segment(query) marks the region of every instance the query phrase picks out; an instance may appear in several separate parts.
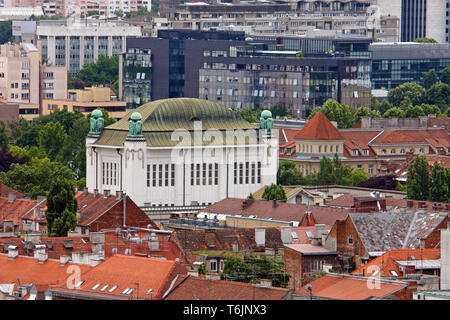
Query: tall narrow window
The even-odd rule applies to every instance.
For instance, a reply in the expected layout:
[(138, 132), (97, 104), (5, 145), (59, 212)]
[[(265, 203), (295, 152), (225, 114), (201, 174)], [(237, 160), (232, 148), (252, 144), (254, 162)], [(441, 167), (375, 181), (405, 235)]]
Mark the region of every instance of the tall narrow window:
[(191, 186), (195, 185), (194, 184), (194, 164), (191, 164)]
[(117, 185), (117, 165), (118, 164), (114, 163), (114, 185)]
[(147, 165), (147, 187), (150, 187), (150, 165)]
[(169, 184), (169, 165), (167, 164), (165, 164), (165, 186), (167, 187)]
[(202, 166), (202, 185), (206, 185), (207, 172), (206, 171), (207, 166), (206, 163), (203, 163)]
[(197, 164), (196, 167), (196, 185), (200, 185), (200, 175), (201, 173), (200, 168), (200, 164)]
[(234, 166), (234, 183), (236, 186), (237, 182), (237, 164), (235, 161)]
[(212, 180), (212, 176), (213, 172), (212, 164), (209, 164), (208, 167), (209, 170), (208, 175), (208, 185), (212, 185), (213, 184)]
[(153, 166), (153, 171), (152, 173), (153, 179), (152, 183), (153, 187), (156, 187), (157, 173), (157, 167), (155, 163)]
[(258, 165), (257, 178), (257, 182), (258, 184), (261, 183), (261, 163), (259, 160)]
[(102, 174), (102, 180), (103, 182), (101, 183), (105, 184), (105, 164), (103, 161), (102, 166), (103, 167)]
[(219, 173), (218, 175), (219, 170), (219, 166), (218, 163), (215, 163), (215, 185), (218, 185), (218, 181)]
[(254, 184), (255, 182), (255, 164), (256, 163), (252, 162), (251, 167), (251, 183)]
[(246, 162), (245, 165), (245, 184), (249, 184), (249, 162)]
[(175, 164), (171, 164), (171, 186), (174, 186), (175, 184)]
[(162, 184), (162, 177), (163, 171), (162, 173), (163, 169), (163, 165), (161, 164), (159, 164), (159, 173), (158, 171), (159, 175), (159, 184), (158, 184), (161, 188)]
[(239, 184), (243, 184), (243, 163), (239, 163)]

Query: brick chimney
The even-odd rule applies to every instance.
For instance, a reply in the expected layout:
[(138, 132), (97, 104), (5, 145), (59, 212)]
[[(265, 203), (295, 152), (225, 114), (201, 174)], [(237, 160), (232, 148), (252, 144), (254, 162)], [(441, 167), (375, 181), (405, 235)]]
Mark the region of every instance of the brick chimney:
[(149, 239), (149, 249), (152, 251), (159, 251), (159, 240), (157, 235), (155, 234), (157, 233), (152, 232)]
[(110, 190), (105, 189), (104, 192), (104, 197), (106, 198), (110, 196)]
[(273, 201), (273, 208), (276, 208), (277, 206), (277, 201), (275, 198)]
[(8, 194), (8, 202), (14, 202), (16, 199), (16, 194), (12, 192), (11, 192), (9, 193)]
[(65, 255), (61, 255), (60, 258), (60, 266), (65, 266), (70, 260), (70, 256)]
[(290, 226), (282, 226), (281, 229), (281, 240), (283, 243), (284, 244), (291, 244), (292, 242), (292, 227)]
[(255, 230), (255, 241), (258, 247), (259, 246), (265, 246), (265, 228), (263, 227), (256, 227)]

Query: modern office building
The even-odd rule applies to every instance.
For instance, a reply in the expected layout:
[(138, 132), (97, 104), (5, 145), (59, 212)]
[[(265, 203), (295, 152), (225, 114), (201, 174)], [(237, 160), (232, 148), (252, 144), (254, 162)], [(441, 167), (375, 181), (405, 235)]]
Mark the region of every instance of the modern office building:
[[(245, 197), (265, 186), (276, 182), (278, 158), (278, 138), (268, 139), (259, 133), (259, 127), (249, 123), (222, 105), (210, 101), (188, 98), (177, 98), (153, 101), (137, 108), (115, 123), (105, 128), (99, 133), (92, 133), (87, 136), (86, 141), (87, 180), (86, 185), (89, 191), (114, 194), (118, 191), (125, 191), (138, 206), (174, 207), (173, 210), (182, 207), (211, 204), (229, 197)], [(143, 127), (140, 133), (134, 130), (133, 122), (138, 119)]]
[[(261, 39), (250, 41), (244, 39), (244, 32), (211, 32), (170, 30), (159, 32), (160, 38), (128, 38), (127, 43), (127, 52), (122, 55), (120, 74), (120, 86), (119, 91), (130, 107), (152, 100), (186, 96), (219, 102), (232, 109), (251, 108), (269, 108), (277, 104), (284, 104), (290, 109), (293, 116), (297, 118), (305, 117), (312, 108), (322, 105), (327, 99), (334, 99), (353, 106), (370, 106), (370, 71), (371, 67), (369, 47), (370, 40), (360, 41), (322, 39), (301, 41), (297, 38)], [(304, 48), (307, 53), (303, 58), (299, 52)]]
[(414, 82), (422, 85), (423, 77), (423, 73), (428, 71), (434, 68), (439, 78), (443, 69), (450, 66), (450, 44), (441, 43), (437, 44), (433, 43), (374, 43), (371, 45), (372, 51), (372, 71), (371, 80), (373, 89), (381, 89), (390, 90), (405, 82)]
[(124, 51), (126, 43), (126, 38), (130, 36), (137, 37), (141, 35), (141, 27), (131, 26), (123, 22), (111, 22), (99, 20), (86, 20), (68, 19), (66, 20), (56, 20), (40, 21), (37, 26), (37, 39), (41, 41), (42, 55), (42, 59), (50, 64), (58, 66), (66, 66), (68, 70), (74, 74), (80, 70), (85, 65), (96, 61), (100, 55), (111, 56), (120, 54)]

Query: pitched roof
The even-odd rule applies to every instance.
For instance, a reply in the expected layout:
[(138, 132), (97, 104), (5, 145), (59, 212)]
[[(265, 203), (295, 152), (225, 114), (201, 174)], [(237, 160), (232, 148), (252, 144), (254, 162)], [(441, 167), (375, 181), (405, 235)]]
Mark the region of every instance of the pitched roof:
[(405, 129), (401, 130), (387, 129), (370, 143), (374, 145), (391, 144), (406, 144), (415, 143), (428, 144), (433, 146), (437, 148), (450, 147), (450, 141), (448, 133), (445, 129)]
[[(210, 248), (207, 244), (214, 244), (214, 250), (222, 250), (231, 251), (234, 243), (237, 243), (240, 250), (246, 249), (249, 250), (260, 251), (264, 249), (264, 248), (257, 245), (255, 239), (255, 229), (245, 228), (232, 228), (228, 229), (219, 229), (211, 230), (199, 229), (195, 230), (189, 229), (178, 229), (174, 231), (174, 234), (185, 251), (193, 251), (204, 250)], [(265, 233), (265, 247), (274, 248), (279, 248), (284, 246), (281, 240), (281, 231), (277, 228), (266, 228)]]
[(25, 198), (25, 195), (17, 191), (2, 183), (1, 179), (0, 182), (0, 197), (8, 197), (9, 192), (10, 193), (14, 193), (15, 194), (17, 198)]
[[(400, 270), (399, 265), (395, 262), (399, 261), (412, 260), (416, 260), (420, 261), (424, 260), (439, 259), (440, 257), (440, 248), (431, 248), (427, 249), (405, 249), (391, 250), (386, 252), (382, 255), (373, 259), (366, 264), (357, 269), (352, 272), (354, 274), (363, 274), (367, 277), (371, 276), (376, 270), (380, 270), (380, 276), (392, 276), (396, 274), (399, 276), (404, 276), (403, 272)], [(374, 266), (379, 267), (374, 269)]]
[(349, 214), (349, 217), (353, 223), (365, 248), (369, 252), (378, 252), (404, 248), (415, 249), (419, 248), (421, 239), (424, 239), (448, 216), (436, 213), (412, 212), (404, 212), (391, 211), (387, 212), (381, 212), (374, 214)]
[(72, 266), (76, 266), (80, 268), (81, 272), (83, 272), (89, 269), (89, 265), (85, 265), (69, 263), (61, 267), (59, 260), (48, 260), (43, 263), (38, 263), (37, 259), (30, 257), (23, 257), (19, 256), (12, 260), (8, 260), (8, 254), (0, 254), (0, 283), (13, 283), (19, 280), (21, 284), (28, 284), (32, 283), (37, 284), (55, 284), (59, 281), (61, 284), (69, 275), (68, 268)]
[(205, 212), (213, 214), (240, 215), (244, 217), (253, 216), (260, 219), (267, 219), (271, 218), (275, 220), (291, 222), (289, 221), (295, 221), (301, 224), (305, 217), (307, 211), (311, 212), (314, 223), (333, 225), (336, 220), (346, 218), (349, 211), (346, 209), (317, 206), (312, 206), (301, 204), (290, 204), (285, 202), (277, 201), (274, 208), (274, 201), (260, 200), (247, 201), (248, 205), (243, 209), (243, 199), (227, 198), (203, 209), (202, 212)]
[(16, 199), (13, 201), (8, 201), (8, 198), (0, 197), (0, 220), (7, 220), (12, 221), (20, 225), (18, 230), (21, 230), (22, 224), (22, 219), (31, 213), (33, 213), (33, 209), (39, 207), (37, 206), (43, 205), (43, 201), (39, 202), (37, 200), (27, 199)]
[[(312, 243), (312, 239), (309, 235), (313, 236), (314, 234), (314, 226), (301, 226), (299, 227), (292, 227), (292, 232), (296, 237), (292, 237), (292, 244), (310, 244)], [(331, 229), (331, 226), (326, 224), (325, 229), (328, 233)]]
[[(81, 274), (81, 281), (85, 281), (77, 288), (72, 289), (64, 285), (56, 286), (52, 286), (52, 291), (61, 292), (68, 294), (80, 294), (95, 297), (99, 299), (105, 298), (122, 299), (160, 299), (166, 288), (168, 283), (177, 275), (172, 273), (177, 269), (177, 265), (174, 261), (151, 258), (146, 258), (123, 255), (114, 255), (96, 266)], [(129, 293), (123, 292), (128, 288), (133, 290)], [(116, 286), (115, 290), (111, 290)], [(153, 291), (149, 292), (150, 288)]]
[(311, 120), (307, 123), (295, 137), (295, 139), (316, 140), (344, 140), (344, 138), (337, 129), (328, 119), (322, 112), (317, 112)]
[[(391, 295), (400, 290), (407, 287), (408, 283), (380, 280), (378, 283), (373, 283), (373, 287), (368, 286), (367, 279), (368, 278), (328, 274), (311, 282), (312, 288), (312, 295), (331, 299), (348, 300), (364, 300), (372, 298), (382, 298)], [(310, 295), (305, 286), (295, 291), (296, 294)]]
[(258, 285), (233, 281), (219, 280), (208, 280), (203, 278), (191, 276), (187, 276), (168, 294), (165, 300), (281, 300), (288, 293), (288, 289), (271, 287), (269, 288), (265, 288)]

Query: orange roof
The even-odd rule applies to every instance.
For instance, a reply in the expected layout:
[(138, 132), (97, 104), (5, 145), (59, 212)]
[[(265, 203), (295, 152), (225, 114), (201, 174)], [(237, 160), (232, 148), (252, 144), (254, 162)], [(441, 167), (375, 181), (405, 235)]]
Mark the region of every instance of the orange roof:
[(18, 280), (23, 284), (28, 284), (32, 283), (37, 284), (50, 284), (63, 283), (66, 278), (71, 274), (69, 267), (76, 266), (80, 268), (81, 273), (82, 273), (90, 269), (89, 265), (75, 264), (71, 263), (61, 266), (59, 260), (48, 260), (44, 263), (38, 263), (37, 259), (30, 257), (23, 257), (19, 256), (12, 260), (9, 260), (7, 254), (0, 254), (0, 283), (13, 283)]
[(0, 217), (1, 221), (6, 220), (12, 221), (20, 225), (19, 230), (22, 226), (22, 221), (20, 220), (28, 214), (33, 212), (33, 208), (37, 207), (39, 204), (37, 200), (25, 199), (16, 199), (13, 201), (9, 202), (7, 198), (0, 198)]
[[(379, 280), (376, 284), (374, 279), (371, 286), (368, 285), (367, 278), (359, 277), (352, 277), (332, 274), (328, 274), (320, 278), (311, 282), (312, 288), (312, 295), (315, 296), (333, 299), (346, 300), (365, 300), (373, 297), (376, 298), (382, 298), (392, 294), (402, 289), (407, 287), (407, 283)], [(298, 294), (309, 295), (310, 293), (306, 290), (306, 286), (294, 291)]]
[[(312, 235), (314, 235), (314, 226), (301, 226), (299, 227), (292, 227), (292, 233), (296, 234), (297, 238), (292, 238), (292, 244), (311, 244), (312, 242), (311, 238), (308, 235), (309, 232)], [(326, 224), (325, 229), (328, 233), (331, 229), (331, 226)]]
[(295, 137), (295, 139), (318, 140), (344, 140), (344, 137), (340, 133), (336, 127), (331, 123), (323, 113), (317, 112), (311, 120), (300, 131)]
[[(123, 255), (116, 254), (108, 259), (87, 271), (81, 274), (81, 281), (85, 281), (77, 288), (69, 288), (65, 285), (52, 287), (52, 291), (85, 295), (93, 297), (104, 298), (127, 299), (160, 299), (164, 293), (173, 271), (176, 270), (178, 265), (174, 261), (152, 258), (147, 258)], [(128, 294), (124, 294), (127, 288), (134, 290)], [(151, 293), (148, 291), (152, 289)]]
[(396, 144), (415, 143), (428, 144), (432, 145), (437, 148), (450, 147), (450, 141), (448, 136), (448, 132), (444, 129), (430, 129), (426, 130), (422, 129), (418, 130), (417, 129), (411, 130), (400, 130), (386, 129), (383, 133), (376, 138), (372, 143), (375, 145), (388, 144)]
[(352, 272), (354, 274), (363, 274), (367, 277), (371, 276), (376, 270), (380, 270), (380, 276), (391, 276), (395, 275), (390, 271), (394, 271), (399, 276), (403, 276), (403, 272), (401, 271), (399, 267), (396, 263), (396, 261), (416, 260), (432, 260), (440, 258), (440, 248), (433, 248), (429, 249), (405, 249), (391, 250), (376, 258)]
[(191, 276), (187, 276), (180, 281), (168, 295), (164, 300), (280, 300), (288, 294), (288, 289), (271, 287), (269, 288), (264, 288), (254, 284), (245, 283), (233, 281), (219, 280), (210, 280), (198, 277)]
[(17, 198), (25, 198), (25, 195), (17, 191), (2, 183), (1, 179), (0, 182), (0, 197), (8, 197), (9, 192), (10, 193), (14, 193), (15, 194)]

